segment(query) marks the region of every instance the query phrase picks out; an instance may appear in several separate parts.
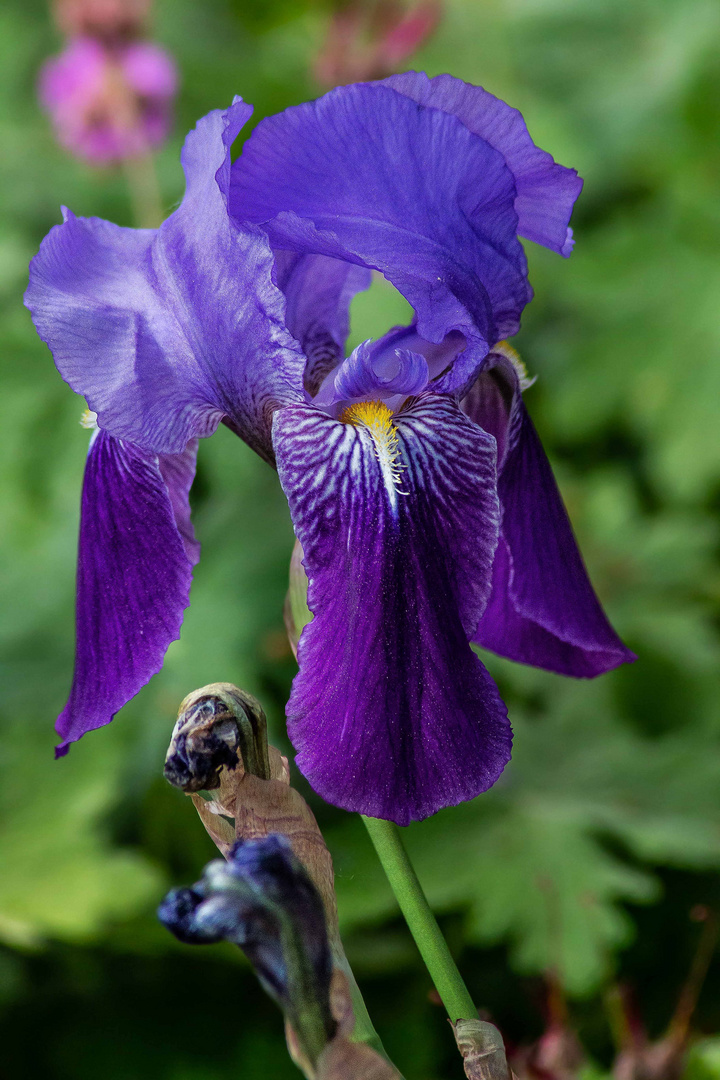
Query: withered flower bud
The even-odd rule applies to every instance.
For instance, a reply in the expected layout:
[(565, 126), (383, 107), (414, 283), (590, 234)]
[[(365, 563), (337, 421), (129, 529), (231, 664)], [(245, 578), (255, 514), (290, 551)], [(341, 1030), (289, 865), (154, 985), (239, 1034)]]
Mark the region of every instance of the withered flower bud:
[[(208, 833), (229, 863), (212, 862), (197, 885), (170, 893), (159, 910), (160, 918), (180, 940), (191, 944), (230, 940), (244, 949), (269, 993), (282, 1004), (286, 1014), (286, 1037), (292, 1058), (310, 1080), (402, 1080), (384, 1053), (346, 959), (339, 933), (331, 856), (309, 806), (291, 785), (287, 759), (267, 743), (265, 717), (259, 702), (235, 686), (220, 683), (196, 690), (183, 701), (166, 762), (166, 776), (189, 794)], [(288, 1004), (288, 972), (294, 987), (303, 971), (310, 989), (292, 991), (291, 999), (317, 1002), (298, 1019)], [(326, 948), (331, 964), (327, 998), (318, 1003), (318, 987), (326, 987)], [(328, 1009), (338, 1030), (328, 1042)], [(299, 946), (305, 951), (306, 959), (287, 959)], [(317, 917), (317, 901), (323, 918)]]
[(181, 704), (164, 767), (164, 775), (170, 783), (188, 793), (215, 789), (220, 786), (220, 770), (224, 767), (235, 769), (240, 754), (245, 771), (264, 779), (270, 779), (265, 714), (257, 699), (229, 683), (215, 683), (192, 692)]
[(191, 944), (207, 944), (225, 939), (239, 946), (251, 962), (265, 990), (279, 1003), (294, 1031), (304, 1056), (313, 1064), (337, 1031), (331, 1010), (330, 991), (333, 967), (322, 897), (292, 849), (287, 838), (276, 834), (260, 839), (236, 842), (226, 861), (217, 860), (206, 866), (202, 880), (191, 888), (172, 891), (157, 910), (160, 920), (179, 940)]

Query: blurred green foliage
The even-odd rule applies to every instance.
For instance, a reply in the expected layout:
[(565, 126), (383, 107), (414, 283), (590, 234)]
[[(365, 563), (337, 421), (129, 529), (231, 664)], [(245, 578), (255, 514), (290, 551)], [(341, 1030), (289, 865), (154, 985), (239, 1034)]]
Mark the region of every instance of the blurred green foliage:
[[(443, 25), (414, 65), (479, 82), (523, 110), (536, 141), (586, 177), (574, 224), (578, 244), (568, 262), (528, 245), (535, 297), (516, 343), (537, 382), (526, 397), (554, 463), (595, 584), (615, 624), (639, 657), (637, 664), (591, 683), (570, 681), (484, 656), (508, 700), (516, 733), (515, 759), (491, 794), (408, 830), (408, 845), (478, 1003), (491, 1011), (514, 1042), (528, 1042), (543, 1030), (543, 977), (557, 972), (600, 1077), (612, 1054), (603, 994), (618, 977), (633, 982), (651, 1034), (667, 1024), (698, 938), (687, 912), (698, 902), (720, 909), (720, 622), (720, 260), (720, 66), (720, 8), (714, 0), (447, 0)], [(7, 0), (0, 10), (0, 360), (3, 376), (0, 410), (2, 717), (0, 772), (0, 1044), (12, 1075), (198, 1080), (297, 1076), (284, 1051), (280, 1019), (231, 948), (183, 949), (155, 924), (153, 909), (167, 885), (192, 881), (213, 851), (189, 805), (160, 778), (163, 756), (177, 705), (189, 689), (217, 679), (234, 681), (263, 698), (278, 746), (289, 749), (281, 720), (293, 669), (281, 617), (292, 535), (282, 493), (272, 472), (224, 429), (202, 446), (193, 500), (195, 524), (204, 548), (181, 641), (171, 647), (164, 669), (109, 729), (88, 736), (60, 763), (52, 763), (53, 722), (69, 686), (73, 649), (73, 578), (79, 495), (87, 437), (77, 422), (83, 405), (62, 383), (20, 303), (29, 259), (66, 202), (75, 212), (130, 223), (122, 176), (77, 164), (55, 145), (33, 95), (37, 69), (58, 44), (42, 0)], [(300, 0), (157, 0), (157, 37), (177, 56), (183, 79), (175, 136), (157, 162), (168, 211), (182, 194), (178, 154), (183, 135), (200, 115), (241, 93), (261, 116), (318, 93), (309, 68), (321, 39), (329, 5)], [(443, 1019), (358, 821), (312, 800), (336, 859), (340, 908), (352, 958), (378, 1028), (408, 1080), (458, 1076), (459, 1070)], [(720, 1078), (720, 965), (715, 961), (700, 1003), (697, 1026), (709, 1036), (692, 1050), (688, 1080)], [(353, 308), (353, 342), (382, 331), (403, 314), (403, 301), (380, 281)]]

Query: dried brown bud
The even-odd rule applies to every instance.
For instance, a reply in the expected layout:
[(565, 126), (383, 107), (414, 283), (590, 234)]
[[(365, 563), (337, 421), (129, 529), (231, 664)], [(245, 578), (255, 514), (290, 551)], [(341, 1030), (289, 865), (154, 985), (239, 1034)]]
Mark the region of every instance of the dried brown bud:
[(331, 1009), (339, 1030), (314, 1065), (305, 1058), (292, 1027), (286, 1024), (288, 1046), (293, 1059), (311, 1080), (402, 1080), (399, 1074), (383, 1055), (381, 1043), (375, 1033), (347, 962), (339, 933), (332, 860), (313, 813), (300, 794), (291, 787), (287, 759), (267, 743), (265, 716), (257, 700), (230, 684), (219, 683), (199, 689), (183, 700), (166, 761), (165, 776), (191, 796), (206, 830), (223, 855), (227, 857), (237, 840), (256, 840), (276, 833), (286, 837), (322, 898), (334, 970), (331, 991)]
[(220, 770), (225, 766), (232, 770), (236, 768), (239, 757), (245, 771), (268, 780), (271, 774), (268, 753), (266, 716), (258, 700), (229, 683), (217, 683), (208, 685), (188, 695), (181, 704), (165, 762), (164, 775), (170, 783), (188, 793), (217, 789), (220, 785)]

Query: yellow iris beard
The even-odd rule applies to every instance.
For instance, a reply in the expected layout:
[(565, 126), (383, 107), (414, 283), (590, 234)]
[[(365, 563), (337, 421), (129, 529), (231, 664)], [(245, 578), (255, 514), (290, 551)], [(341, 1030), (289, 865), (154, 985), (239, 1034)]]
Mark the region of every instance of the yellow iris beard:
[(384, 472), (388, 473), (393, 484), (398, 489), (401, 483), (399, 472), (405, 468), (400, 462), (401, 454), (397, 430), (392, 421), (393, 411), (381, 401), (363, 401), (351, 405), (344, 409), (339, 418), (341, 422), (363, 427), (367, 430), (373, 439), (376, 455)]

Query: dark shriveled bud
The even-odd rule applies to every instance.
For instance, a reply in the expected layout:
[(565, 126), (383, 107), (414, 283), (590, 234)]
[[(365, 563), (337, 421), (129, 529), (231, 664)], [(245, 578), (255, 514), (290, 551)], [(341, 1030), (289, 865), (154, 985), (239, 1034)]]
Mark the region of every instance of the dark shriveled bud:
[(265, 990), (279, 1003), (293, 1029), (305, 1058), (314, 1064), (338, 1028), (331, 1011), (331, 984), (333, 965), (328, 937), (323, 900), (300, 861), (294, 856), (290, 842), (279, 834), (260, 839), (236, 842), (226, 861), (217, 860), (207, 865), (202, 879), (191, 888), (171, 891), (158, 910), (159, 919), (180, 940), (189, 944), (211, 944), (225, 939), (239, 946), (251, 962)]
[(204, 892), (197, 888), (184, 887), (175, 889), (168, 893), (158, 908), (158, 917), (165, 927), (171, 931), (178, 940), (185, 944), (214, 944), (224, 939), (222, 934), (217, 932), (217, 928), (199, 924), (198, 913), (200, 907), (206, 900)]
[(245, 772), (268, 780), (270, 776), (265, 714), (258, 701), (251, 695), (229, 683), (214, 683), (192, 692), (181, 704), (164, 767), (165, 778), (173, 785), (188, 793), (217, 789), (220, 785), (220, 772), (223, 767), (233, 770), (241, 758)]
[[(288, 1048), (294, 1061), (309, 1080), (403, 1080), (385, 1056), (346, 959), (340, 938), (331, 857), (310, 807), (291, 785), (287, 759), (266, 741), (264, 712), (254, 698), (230, 684), (212, 684), (192, 693), (183, 701), (167, 757), (165, 775), (191, 797), (204, 827), (228, 862), (211, 862), (202, 880), (191, 887), (170, 892), (158, 911), (161, 921), (184, 943), (197, 944), (228, 940), (242, 947), (266, 989), (284, 1007)], [(331, 1024), (335, 1025), (335, 1035), (328, 1040)], [(301, 1010), (297, 1002), (311, 1003)]]

